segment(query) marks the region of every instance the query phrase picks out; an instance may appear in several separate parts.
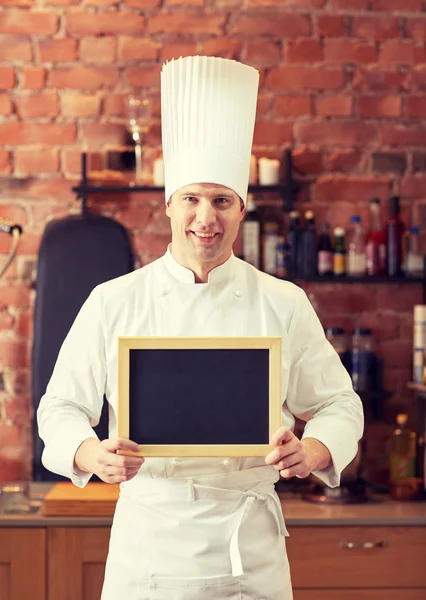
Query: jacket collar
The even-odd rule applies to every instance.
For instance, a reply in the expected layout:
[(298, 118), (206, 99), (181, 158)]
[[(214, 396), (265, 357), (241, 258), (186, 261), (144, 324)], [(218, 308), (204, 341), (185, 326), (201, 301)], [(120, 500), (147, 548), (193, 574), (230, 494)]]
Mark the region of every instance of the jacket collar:
[[(176, 261), (171, 253), (169, 244), (166, 254), (163, 257), (164, 263), (168, 272), (176, 279), (182, 283), (195, 283), (195, 276), (193, 272)], [(209, 272), (208, 279), (208, 284), (216, 284), (230, 281), (235, 271), (235, 266), (236, 260), (234, 254), (232, 253), (229, 259), (224, 263), (216, 267)]]

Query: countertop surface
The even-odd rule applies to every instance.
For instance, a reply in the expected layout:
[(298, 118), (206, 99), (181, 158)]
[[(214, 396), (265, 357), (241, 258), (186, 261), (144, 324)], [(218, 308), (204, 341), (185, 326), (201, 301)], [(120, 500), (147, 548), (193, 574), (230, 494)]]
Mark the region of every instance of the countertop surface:
[[(352, 504), (321, 504), (305, 501), (298, 493), (278, 492), (285, 520), (288, 527), (311, 526), (422, 526), (426, 526), (426, 501), (408, 502), (400, 502), (389, 499), (387, 495), (375, 495), (368, 503)], [(31, 488), (32, 508), (30, 513), (22, 514), (4, 514), (0, 512), (0, 527), (58, 527), (71, 526), (110, 527), (113, 517), (102, 517), (94, 516), (80, 517), (66, 516), (56, 517), (44, 516), (40, 504), (44, 493), (49, 489), (50, 485), (42, 484), (33, 484)]]

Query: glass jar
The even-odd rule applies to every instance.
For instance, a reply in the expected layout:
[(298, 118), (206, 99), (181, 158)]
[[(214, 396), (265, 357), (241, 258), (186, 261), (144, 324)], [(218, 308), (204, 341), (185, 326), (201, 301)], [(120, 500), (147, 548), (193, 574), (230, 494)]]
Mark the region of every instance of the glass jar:
[(375, 349), (375, 341), (371, 328), (354, 328), (352, 332), (352, 340), (351, 357), (350, 372), (353, 386), (355, 391), (360, 392), (370, 392), (376, 390), (377, 374), (377, 359)]

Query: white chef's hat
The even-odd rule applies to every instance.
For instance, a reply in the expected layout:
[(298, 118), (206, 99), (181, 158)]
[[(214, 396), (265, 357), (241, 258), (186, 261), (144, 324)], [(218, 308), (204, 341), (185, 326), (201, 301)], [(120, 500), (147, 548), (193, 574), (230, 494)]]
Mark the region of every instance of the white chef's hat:
[(202, 56), (193, 56), (170, 61), (163, 65), (161, 76), (161, 102), (162, 140), (165, 171), (165, 197), (167, 202), (173, 193), (184, 186), (196, 183), (215, 183), (233, 189), (245, 203), (248, 186), (251, 152), (255, 120), (259, 74), (257, 70), (233, 60)]

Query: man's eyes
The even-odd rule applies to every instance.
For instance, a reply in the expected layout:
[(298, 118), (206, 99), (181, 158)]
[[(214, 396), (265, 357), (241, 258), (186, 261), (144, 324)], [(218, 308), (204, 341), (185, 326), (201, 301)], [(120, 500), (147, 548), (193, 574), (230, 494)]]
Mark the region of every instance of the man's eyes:
[[(222, 205), (230, 202), (230, 199), (226, 197), (218, 197), (214, 199), (214, 202), (218, 204), (222, 204)], [(198, 200), (198, 198), (193, 196), (187, 196), (183, 198), (185, 199), (183, 200), (190, 202), (197, 202)]]

